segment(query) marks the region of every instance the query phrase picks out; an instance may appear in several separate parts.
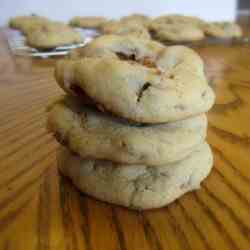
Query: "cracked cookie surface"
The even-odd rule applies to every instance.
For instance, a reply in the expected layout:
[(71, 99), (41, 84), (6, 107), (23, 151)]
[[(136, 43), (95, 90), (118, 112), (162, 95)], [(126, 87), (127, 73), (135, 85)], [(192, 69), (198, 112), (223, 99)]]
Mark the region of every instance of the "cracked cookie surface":
[(77, 85), (89, 97), (99, 104), (103, 109), (116, 115), (133, 121), (147, 123), (160, 123), (174, 121), (182, 119), (205, 112), (210, 109), (214, 102), (215, 96), (208, 84), (204, 72), (202, 60), (196, 52), (189, 48), (182, 46), (172, 46), (166, 47), (154, 41), (139, 39), (134, 37), (109, 35), (101, 37), (96, 39), (85, 48), (81, 50), (81, 57), (73, 60), (62, 60), (57, 65), (55, 74), (58, 82), (66, 92), (73, 85)]

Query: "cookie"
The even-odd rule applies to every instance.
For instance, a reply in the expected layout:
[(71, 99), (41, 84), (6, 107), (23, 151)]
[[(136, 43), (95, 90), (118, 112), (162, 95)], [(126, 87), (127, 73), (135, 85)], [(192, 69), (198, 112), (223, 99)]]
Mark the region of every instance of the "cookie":
[(204, 21), (198, 17), (188, 16), (174, 14), (172, 15), (166, 15), (158, 17), (154, 19), (149, 23), (148, 27), (153, 37), (157, 40), (163, 41), (163, 42), (167, 41), (178, 42), (189, 42), (202, 40), (205, 36), (202, 27)]
[(56, 79), (60, 86), (70, 93), (70, 87), (76, 86), (96, 103), (98, 103), (102, 110), (108, 111), (118, 116), (132, 121), (144, 123), (159, 123), (175, 121), (206, 112), (210, 109), (214, 102), (215, 97), (213, 91), (208, 85), (204, 74), (203, 63), (198, 54), (191, 49), (183, 46), (172, 46), (166, 47), (156, 42), (149, 40), (144, 40), (132, 37), (118, 36), (114, 36), (99, 38), (98, 42), (94, 41), (100, 45), (91, 47), (91, 43), (86, 49), (84, 54), (89, 57), (80, 58), (73, 60), (61, 60), (56, 67)]
[(11, 18), (9, 22), (9, 26), (12, 28), (17, 29), (21, 31), (25, 34), (42, 27), (47, 24), (50, 20), (44, 17), (38, 16), (16, 16), (18, 17)]
[(205, 34), (212, 37), (221, 38), (234, 38), (241, 37), (242, 35), (242, 30), (240, 26), (238, 24), (229, 22), (214, 22), (210, 23), (207, 23), (203, 26)]
[(117, 30), (122, 30), (133, 26), (140, 27), (140, 29), (141, 31), (143, 27), (144, 29), (144, 33), (147, 27), (147, 26), (151, 19), (147, 16), (139, 14), (131, 14), (133, 15), (125, 16), (118, 20), (110, 20), (107, 22), (102, 24), (101, 29), (101, 31), (105, 34), (117, 34), (115, 33), (119, 31)]
[(83, 40), (80, 33), (74, 30), (70, 27), (69, 26), (62, 23), (56, 22), (51, 22), (41, 28), (39, 28), (31, 32), (28, 32), (26, 40), (27, 44), (32, 47), (40, 49), (49, 49), (54, 48), (60, 46), (73, 44), (82, 42)]
[(125, 16), (120, 19), (121, 22), (133, 24), (140, 24), (146, 27), (150, 21), (151, 19), (150, 17), (142, 14), (134, 13), (136, 14), (130, 14), (132, 15)]
[[(84, 47), (77, 49), (77, 53), (72, 53), (78, 55), (78, 57), (108, 57), (116, 59), (123, 56), (131, 57), (135, 56), (139, 58), (136, 59), (144, 58), (142, 57), (154, 58), (164, 49), (163, 45), (157, 42), (153, 41), (146, 41), (143, 39), (139, 39), (135, 37), (126, 36), (110, 35), (104, 35), (95, 39)], [(136, 55), (133, 55), (134, 51), (137, 51)]]
[(201, 27), (204, 23), (205, 22), (201, 19), (197, 17), (191, 16), (182, 15), (176, 14), (169, 14), (171, 15), (166, 15), (160, 16), (152, 20), (151, 24), (154, 23), (158, 23), (170, 25), (168, 24), (187, 24), (192, 25), (197, 27)]
[(73, 18), (72, 18), (69, 23), (71, 26), (84, 28), (88, 28), (99, 29), (103, 24), (107, 22), (107, 19), (104, 17), (99, 17), (95, 16), (83, 17), (77, 16)]
[(56, 137), (59, 142), (65, 145), (72, 151), (84, 158), (92, 158), (109, 160), (126, 164), (143, 164), (155, 166), (179, 160), (185, 157), (193, 151), (201, 142), (205, 140), (207, 127), (207, 119), (204, 114), (181, 121), (171, 123), (154, 125), (153, 126), (130, 123), (126, 121), (98, 111), (86, 105), (73, 97), (66, 97), (63, 101), (57, 102), (50, 108), (48, 122), (48, 128)]
[(144, 39), (150, 39), (151, 37), (148, 31), (143, 25), (139, 23), (123, 22), (112, 22), (102, 27), (102, 32), (105, 34), (125, 35), (129, 35)]
[(150, 29), (152, 36), (155, 39), (164, 42), (170, 41), (171, 42), (188, 42), (199, 41), (205, 38), (205, 37), (204, 33), (202, 29), (193, 25), (187, 24), (170, 24), (154, 23), (156, 24), (151, 24), (149, 29)]
[(100, 200), (138, 210), (142, 210), (162, 207), (167, 205), (180, 197), (184, 194), (192, 190), (198, 189), (201, 183), (208, 175), (211, 170), (213, 163), (213, 159), (211, 151), (207, 144), (203, 143), (190, 155), (181, 161), (158, 167), (154, 167), (143, 165), (125, 165), (108, 161), (104, 161), (83, 159), (78, 156), (73, 154), (65, 148), (61, 148), (58, 155), (58, 162), (59, 168), (62, 174), (70, 178), (75, 186), (81, 191)]

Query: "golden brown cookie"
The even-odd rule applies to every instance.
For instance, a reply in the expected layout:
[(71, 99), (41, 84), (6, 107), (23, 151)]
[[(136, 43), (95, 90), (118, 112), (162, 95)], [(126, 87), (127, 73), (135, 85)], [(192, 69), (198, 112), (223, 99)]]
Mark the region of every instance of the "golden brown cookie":
[(214, 102), (214, 93), (207, 83), (204, 72), (203, 63), (198, 54), (191, 49), (183, 46), (172, 46), (166, 47), (154, 41), (140, 39), (128, 36), (119, 36), (111, 35), (95, 39), (93, 47), (90, 43), (83, 51), (84, 58), (81, 59), (60, 61), (57, 66), (56, 71), (56, 77), (58, 82), (66, 91), (73, 86), (79, 87), (80, 89), (103, 109), (121, 117), (134, 121), (148, 123), (155, 123), (175, 121), (205, 112), (210, 109)]
[(65, 148), (61, 148), (58, 154), (58, 162), (59, 168), (62, 174), (70, 178), (75, 186), (81, 191), (97, 199), (119, 205), (138, 210), (157, 208), (165, 206), (177, 199), (187, 192), (200, 188), (200, 183), (206, 178), (212, 169), (213, 161), (213, 157), (210, 149), (207, 143), (203, 143), (191, 154), (181, 161), (156, 167), (144, 165), (126, 165), (107, 161), (103, 161), (92, 159), (84, 159), (72, 153)]
[(84, 28), (88, 28), (99, 29), (103, 24), (107, 22), (107, 18), (103, 17), (92, 16), (86, 17), (77, 16), (73, 18), (72, 18), (69, 23), (71, 26)]
[(204, 21), (196, 17), (191, 16), (177, 15), (164, 15), (166, 16), (161, 16), (154, 19), (149, 23), (148, 27), (152, 35), (156, 40), (165, 41), (181, 42), (198, 41), (204, 39), (205, 36), (202, 27)]
[(203, 114), (180, 121), (163, 124), (158, 124), (153, 126), (130, 123), (126, 121), (98, 111), (73, 97), (68, 97), (56, 103), (49, 108), (48, 127), (56, 137), (59, 143), (67, 146), (71, 151), (76, 153), (83, 158), (90, 158), (103, 159), (128, 164), (143, 164), (156, 166), (176, 161), (182, 159), (196, 149), (199, 144), (205, 140), (207, 128), (207, 117)]
[(193, 25), (187, 24), (167, 24), (155, 23), (150, 25), (150, 29), (152, 37), (157, 40), (164, 42), (188, 42), (199, 41), (205, 38), (205, 37), (204, 33), (202, 29)]
[[(122, 57), (123, 54), (129, 54), (128, 47), (131, 47), (130, 55), (132, 52), (132, 50), (136, 50), (142, 54), (147, 54), (148, 57), (155, 57), (157, 53), (165, 47), (163, 45), (155, 41), (144, 41), (144, 39), (140, 39), (135, 37), (128, 36), (108, 35), (104, 35), (99, 37), (98, 37), (84, 47), (73, 50), (71, 52), (69, 55), (70, 58), (85, 57), (99, 57), (108, 56), (114, 58)], [(116, 51), (119, 55), (117, 57)]]
[(151, 37), (148, 31), (144, 26), (139, 23), (124, 22), (118, 21), (117, 22), (111, 21), (113, 22), (108, 22), (108, 23), (102, 26), (102, 32), (105, 34), (125, 35), (129, 35), (144, 39), (150, 39)]
[(203, 20), (199, 18), (194, 16), (190, 16), (175, 14), (169, 14), (171, 15), (166, 15), (160, 16), (152, 20), (152, 23), (172, 24), (187, 24), (197, 26), (201, 26), (204, 22)]
[(44, 27), (48, 22), (49, 24), (50, 20), (44, 17), (38, 16), (16, 16), (18, 17), (11, 18), (9, 22), (9, 26), (12, 28), (17, 29), (21, 31), (25, 34), (26, 34), (33, 31), (34, 30)]
[(121, 22), (133, 24), (140, 24), (146, 27), (147, 27), (147, 26), (151, 19), (150, 17), (146, 15), (140, 14), (134, 13), (136, 14), (130, 14), (132, 15), (125, 16), (120, 19)]
[(78, 43), (82, 42), (83, 40), (80, 33), (74, 30), (69, 26), (59, 22), (51, 22), (46, 24), (46, 25), (31, 32), (28, 32), (27, 37), (27, 44), (31, 46), (32, 47), (40, 49), (49, 49), (54, 48), (60, 46)]
[(213, 22), (211, 23), (206, 23), (204, 26), (203, 25), (205, 34), (212, 37), (221, 38), (234, 38), (241, 37), (242, 35), (242, 30), (240, 26), (238, 24), (230, 22)]

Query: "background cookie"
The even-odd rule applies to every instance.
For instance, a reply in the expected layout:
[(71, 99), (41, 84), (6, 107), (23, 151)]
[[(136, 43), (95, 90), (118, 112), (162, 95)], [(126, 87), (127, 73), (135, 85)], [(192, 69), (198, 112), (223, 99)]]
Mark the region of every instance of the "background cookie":
[(21, 31), (25, 34), (27, 34), (32, 31), (43, 27), (49, 23), (50, 21), (48, 18), (39, 16), (16, 16), (18, 17), (11, 18), (9, 22), (9, 26), (12, 28), (17, 29)]
[(50, 22), (41, 28), (37, 28), (37, 29), (31, 32), (28, 32), (27, 37), (27, 44), (31, 46), (32, 47), (40, 49), (47, 49), (54, 48), (58, 46), (66, 45), (70, 44), (79, 43), (83, 40), (80, 33), (74, 30), (70, 27), (69, 26), (62, 23), (56, 22)]
[(148, 27), (151, 32), (153, 37), (158, 40), (163, 41), (183, 42), (194, 41), (202, 40), (205, 36), (202, 27), (204, 21), (198, 17), (188, 16), (174, 14), (172, 15), (168, 15), (160, 16), (154, 19), (149, 23)]
[(99, 17), (95, 16), (83, 17), (77, 16), (73, 18), (72, 18), (69, 23), (71, 26), (85, 28), (91, 28), (98, 29), (108, 20), (104, 17)]
[(193, 16), (189, 16), (177, 14), (171, 14), (169, 15), (165, 15), (157, 17), (154, 19), (153, 19), (151, 23), (171, 24), (187, 24), (199, 27), (205, 22), (203, 20), (197, 17)]
[(206, 34), (206, 35), (218, 38), (235, 38), (240, 37), (242, 36), (242, 32), (241, 28), (238, 24), (229, 22), (214, 22), (212, 23), (206, 23), (203, 27)]
[(131, 35), (139, 38), (146, 39), (150, 39), (151, 37), (148, 31), (143, 25), (139, 23), (123, 22), (111, 22), (113, 23), (106, 24), (106, 25), (102, 27), (102, 32), (105, 34), (125, 35)]
[(61, 101), (56, 103), (50, 108), (48, 122), (48, 126), (51, 132), (55, 134), (58, 141), (68, 147), (69, 149), (78, 154), (83, 158), (90, 158), (103, 159), (130, 164), (144, 164), (157, 166), (182, 159), (195, 150), (200, 143), (205, 140), (207, 127), (207, 119), (204, 114), (199, 116), (190, 118), (186, 120), (171, 123), (148, 126), (137, 124), (132, 124), (125, 121), (97, 111), (87, 106), (71, 97), (67, 97)]
[(205, 38), (205, 36), (203, 30), (196, 26), (188, 24), (171, 24), (153, 23), (155, 24), (151, 24), (149, 28), (153, 37), (157, 40), (162, 41), (184, 42), (193, 41), (199, 41)]
[(130, 14), (132, 15), (125, 16), (120, 19), (121, 22), (133, 24), (140, 24), (146, 27), (147, 27), (147, 26), (151, 19), (150, 17), (143, 14), (140, 14), (136, 13), (134, 14)]
[(82, 191), (98, 199), (108, 202), (140, 210), (162, 207), (170, 203), (188, 191), (199, 188), (200, 182), (206, 178), (212, 168), (213, 160), (210, 148), (205, 142), (193, 153), (183, 160), (178, 162), (159, 167), (153, 167), (142, 165), (128, 165), (116, 164), (108, 161), (88, 160), (81, 159), (80, 157), (72, 154), (65, 148), (61, 148), (58, 157), (59, 168), (64, 175), (69, 177), (76, 186)]

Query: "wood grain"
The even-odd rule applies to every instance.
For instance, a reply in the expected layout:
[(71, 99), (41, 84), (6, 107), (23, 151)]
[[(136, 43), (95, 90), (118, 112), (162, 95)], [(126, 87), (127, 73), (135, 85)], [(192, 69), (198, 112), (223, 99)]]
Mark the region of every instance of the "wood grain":
[(47, 249), (70, 250), (84, 249), (89, 250), (166, 250), (171, 249), (188, 250), (192, 249), (249, 250), (250, 246), (250, 84), (250, 47), (236, 47), (211, 46), (197, 49), (205, 61), (208, 78), (217, 95), (216, 105), (208, 114), (209, 120), (208, 141), (212, 146), (215, 158), (215, 165), (211, 174), (203, 184), (200, 190), (190, 193), (167, 207), (151, 211), (136, 212), (97, 201), (79, 193), (68, 180), (58, 175), (55, 156), (57, 144), (50, 134), (46, 133), (46, 106), (63, 93), (56, 84), (53, 75), (55, 59), (43, 60), (12, 56), (9, 50), (3, 32), (0, 36), (0, 185), (0, 250), (43, 250)]

